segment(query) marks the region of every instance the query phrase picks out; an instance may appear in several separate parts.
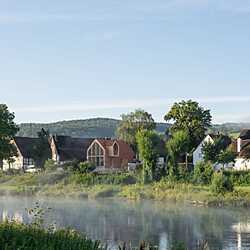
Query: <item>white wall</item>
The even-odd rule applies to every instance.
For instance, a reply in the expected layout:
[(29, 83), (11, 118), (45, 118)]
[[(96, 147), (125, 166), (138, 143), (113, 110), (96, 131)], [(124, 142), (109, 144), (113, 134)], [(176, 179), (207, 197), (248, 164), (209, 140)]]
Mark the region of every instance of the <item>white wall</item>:
[(237, 158), (235, 164), (234, 169), (239, 170), (250, 170), (250, 160), (246, 160), (242, 158)]
[(18, 156), (20, 157), (15, 157), (12, 159), (16, 160), (12, 163), (11, 163), (10, 167), (8, 161), (6, 160), (3, 161), (3, 170), (6, 171), (10, 168), (12, 169), (16, 169), (18, 170), (23, 168), (23, 157), (22, 157)]
[(193, 164), (196, 165), (199, 161), (203, 161), (204, 157), (203, 153), (202, 152), (203, 145), (206, 143), (214, 143), (213, 139), (208, 135), (207, 135), (197, 148), (193, 153)]

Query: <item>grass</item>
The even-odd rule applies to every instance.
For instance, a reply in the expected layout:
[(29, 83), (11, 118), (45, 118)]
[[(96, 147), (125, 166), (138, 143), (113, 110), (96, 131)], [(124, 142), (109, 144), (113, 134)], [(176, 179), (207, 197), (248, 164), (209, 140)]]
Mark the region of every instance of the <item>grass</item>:
[[(179, 202), (188, 202), (200, 206), (224, 206), (228, 205), (239, 206), (250, 206), (250, 186), (235, 187), (235, 191), (224, 195), (216, 195), (211, 193), (208, 186), (201, 186), (185, 183), (175, 183), (166, 181), (162, 181), (146, 185), (124, 183), (124, 181), (131, 180), (131, 177), (126, 175), (124, 179), (123, 176), (119, 176), (115, 183), (116, 184), (105, 184), (108, 183), (112, 183), (111, 180), (116, 178), (113, 176), (109, 177), (108, 181), (105, 180), (104, 184), (101, 184), (101, 180), (105, 177), (76, 176), (75, 174), (65, 171), (56, 171), (52, 172), (44, 172), (36, 174), (23, 174), (12, 176), (0, 175), (0, 195), (22, 195), (63, 197), (78, 198), (91, 198), (89, 199), (115, 197), (135, 200), (146, 199), (161, 200)], [(91, 178), (91, 183), (96, 179), (98, 184), (90, 184), (89, 181)]]
[(17, 222), (5, 222), (0, 224), (0, 245), (1, 249), (8, 250), (14, 250), (18, 249), (29, 250), (62, 250), (66, 249), (77, 250), (92, 250), (103, 249), (98, 241), (93, 241), (75, 231), (71, 230), (58, 230), (54, 232), (49, 232), (44, 229), (16, 223)]

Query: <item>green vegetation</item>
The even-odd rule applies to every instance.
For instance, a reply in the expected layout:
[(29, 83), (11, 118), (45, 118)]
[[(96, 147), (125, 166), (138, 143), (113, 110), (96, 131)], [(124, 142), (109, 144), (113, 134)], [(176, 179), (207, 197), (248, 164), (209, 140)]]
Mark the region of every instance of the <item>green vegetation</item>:
[(190, 138), (187, 132), (183, 130), (179, 130), (179, 131), (174, 132), (171, 138), (167, 141), (166, 146), (167, 152), (169, 157), (168, 159), (168, 163), (169, 175), (173, 180), (176, 179), (178, 180), (180, 176), (179, 175), (179, 167), (178, 163), (182, 158), (184, 156), (187, 154), (190, 140)]
[(200, 162), (195, 166), (193, 178), (194, 183), (201, 185), (210, 185), (211, 183), (214, 172), (212, 165), (210, 162)]
[(210, 113), (210, 110), (206, 110), (202, 107), (196, 102), (191, 100), (186, 101), (182, 101), (173, 105), (170, 110), (165, 116), (165, 121), (169, 121), (173, 120), (174, 122), (170, 129), (170, 133), (174, 134), (173, 133), (180, 130), (185, 131), (188, 133), (190, 141), (189, 150), (191, 150), (195, 147), (198, 146), (201, 141), (204, 137), (207, 129), (211, 127), (211, 121), (212, 117)]
[(213, 176), (211, 187), (211, 191), (216, 194), (226, 195), (224, 194), (228, 192), (233, 192), (234, 188), (233, 183), (230, 178), (229, 178), (225, 175), (222, 173), (215, 173)]
[[(41, 124), (37, 123), (24, 123), (19, 125), (20, 129), (17, 135), (27, 137), (37, 137), (37, 133), (43, 128), (47, 131), (48, 130), (53, 134), (66, 135), (74, 137), (88, 137), (92, 138), (109, 137), (116, 137), (116, 131), (121, 121), (119, 120), (107, 118), (92, 118), (94, 119), (78, 120), (66, 121), (62, 121), (54, 123)], [(167, 127), (169, 127), (169, 124), (163, 123), (156, 123), (156, 131), (160, 133), (165, 133)]]
[(73, 230), (58, 230), (54, 232), (49, 232), (44, 229), (30, 226), (27, 226), (23, 224), (19, 224), (14, 222), (5, 222), (0, 224), (0, 243), (1, 249), (10, 250), (14, 250), (18, 249), (29, 250), (67, 250), (69, 249), (74, 250), (94, 250), (103, 249), (98, 241), (93, 241)]
[(161, 143), (160, 142), (160, 139), (158, 135), (154, 132), (150, 130), (143, 130), (145, 129), (138, 131), (137, 135), (136, 136), (137, 145), (139, 153), (140, 158), (143, 162), (142, 167), (142, 179), (143, 183), (152, 182), (150, 181), (156, 180), (156, 171), (157, 157), (159, 156), (159, 152), (157, 152), (157, 144)]
[(137, 152), (137, 143), (136, 136), (139, 131), (144, 130), (154, 130), (156, 127), (156, 125), (153, 118), (152, 119), (152, 115), (145, 111), (140, 109), (139, 109), (128, 114), (124, 114), (121, 116), (122, 120), (119, 125), (117, 129), (117, 133), (118, 137), (119, 138), (123, 140), (132, 146), (135, 152)]
[(4, 104), (0, 104), (0, 168), (1, 166), (2, 160), (8, 160), (10, 164), (13, 160), (13, 157), (16, 156), (16, 148), (11, 144), (11, 140), (15, 135), (18, 131), (18, 128), (14, 121), (15, 116), (14, 113), (10, 113), (7, 106)]

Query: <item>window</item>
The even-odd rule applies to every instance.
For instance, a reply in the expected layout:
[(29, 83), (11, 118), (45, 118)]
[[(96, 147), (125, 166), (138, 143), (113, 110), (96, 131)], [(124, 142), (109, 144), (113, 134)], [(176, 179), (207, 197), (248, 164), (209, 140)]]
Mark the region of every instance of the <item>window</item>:
[(91, 162), (97, 167), (103, 167), (104, 165), (104, 150), (101, 148), (99, 144), (95, 142), (92, 146), (88, 151), (88, 155), (87, 157), (89, 162)]
[(119, 148), (117, 143), (115, 142), (113, 146), (113, 154), (114, 156), (118, 156), (119, 154)]

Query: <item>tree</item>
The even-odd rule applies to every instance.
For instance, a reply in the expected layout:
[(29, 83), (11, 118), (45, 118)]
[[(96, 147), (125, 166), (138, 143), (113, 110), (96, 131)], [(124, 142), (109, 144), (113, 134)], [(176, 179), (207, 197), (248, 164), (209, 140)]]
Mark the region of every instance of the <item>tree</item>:
[(233, 192), (234, 188), (234, 186), (232, 180), (227, 176), (222, 173), (224, 172), (219, 172), (221, 173), (214, 173), (211, 186), (210, 188), (213, 193), (218, 194), (224, 195), (225, 193), (229, 192)]
[(231, 163), (231, 162), (235, 162), (235, 159), (237, 155), (234, 151), (229, 148), (226, 149), (220, 152), (217, 158), (217, 162), (223, 165), (223, 170), (225, 166), (225, 165)]
[(189, 142), (190, 138), (187, 132), (183, 130), (179, 130), (181, 131), (176, 131), (168, 141), (167, 141), (166, 145), (168, 157), (168, 159), (169, 175), (172, 177), (177, 177), (178, 179), (178, 162), (188, 151), (189, 146)]
[(194, 166), (194, 172), (193, 179), (196, 184), (202, 184), (206, 185), (211, 184), (212, 177), (214, 172), (212, 164), (208, 162), (201, 162), (203, 161), (199, 162)]
[(137, 132), (136, 137), (140, 159), (142, 160), (143, 164), (143, 183), (145, 183), (149, 181), (152, 181), (155, 177), (155, 173), (158, 154), (156, 145), (159, 143), (159, 136), (153, 131), (144, 129)]
[(231, 140), (228, 136), (222, 135), (220, 135), (215, 139), (213, 143), (211, 142), (205, 142), (202, 148), (202, 151), (204, 159), (206, 162), (210, 161), (213, 163), (219, 162), (220, 160), (228, 158), (228, 160), (232, 159), (236, 157), (232, 150), (229, 146), (231, 142)]
[(208, 161), (215, 163), (217, 160), (218, 152), (219, 154), (217, 147), (215, 143), (209, 142), (205, 142), (202, 147), (202, 150), (203, 158), (205, 162), (210, 162)]
[(136, 112), (132, 112), (128, 114), (124, 114), (121, 116), (122, 120), (117, 129), (117, 133), (118, 137), (131, 145), (135, 151), (137, 151), (136, 142), (136, 134), (141, 130), (151, 130), (155, 129), (156, 125), (153, 118), (152, 119), (152, 115), (145, 111), (141, 109), (138, 109), (134, 111)]
[(11, 141), (18, 131), (19, 129), (17, 125), (16, 125), (14, 121), (15, 117), (14, 113), (9, 112), (7, 105), (3, 104), (0, 104), (0, 162), (5, 159), (9, 161), (10, 162), (12, 157), (16, 156), (16, 150), (15, 146), (11, 143)]
[(187, 132), (190, 137), (190, 151), (199, 144), (204, 137), (207, 130), (211, 125), (211, 121), (212, 117), (211, 118), (210, 110), (206, 110), (202, 107), (196, 102), (191, 100), (186, 101), (182, 101), (174, 104), (170, 110), (165, 116), (164, 118), (167, 122), (173, 120), (174, 122), (173, 126), (170, 128), (170, 132), (173, 133), (179, 130), (183, 130), (187, 131)]
[(37, 143), (34, 146), (32, 154), (34, 160), (37, 167), (43, 168), (46, 160), (48, 160), (51, 156), (51, 152), (49, 144), (49, 131), (42, 129), (41, 131), (37, 133), (39, 139)]

